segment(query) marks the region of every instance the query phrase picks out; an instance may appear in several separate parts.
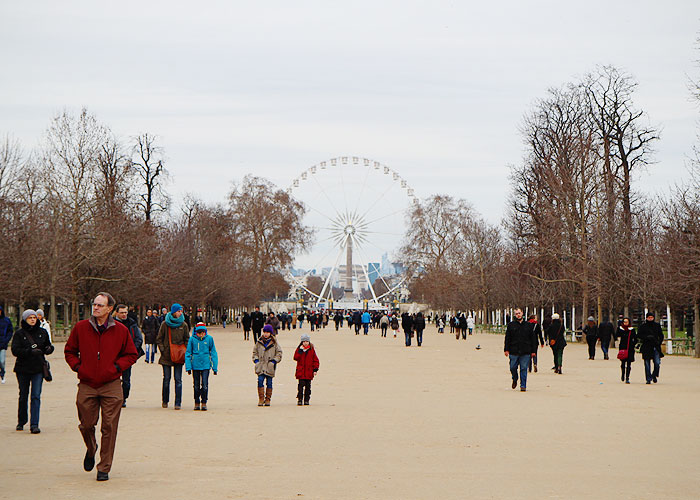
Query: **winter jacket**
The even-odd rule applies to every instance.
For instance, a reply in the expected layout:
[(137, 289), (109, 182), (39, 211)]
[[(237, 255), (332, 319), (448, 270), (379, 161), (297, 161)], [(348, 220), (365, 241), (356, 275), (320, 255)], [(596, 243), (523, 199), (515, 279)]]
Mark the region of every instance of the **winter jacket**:
[(245, 330), (249, 330), (251, 328), (252, 318), (246, 311), (243, 316), (241, 321), (242, 325)]
[(416, 331), (422, 331), (424, 330), (426, 325), (424, 317), (421, 315), (417, 315), (414, 320), (413, 327)]
[(652, 321), (646, 321), (640, 325), (637, 333), (639, 342), (641, 343), (640, 351), (644, 360), (653, 359), (655, 348), (658, 352), (660, 357), (664, 356), (661, 349), (661, 345), (664, 339), (663, 332), (659, 323)]
[(319, 369), (320, 363), (315, 351), (313, 344), (311, 344), (307, 350), (304, 350), (302, 344), (300, 343), (294, 354), (293, 358), (297, 363), (295, 375), (297, 379), (312, 380), (316, 372)]
[(542, 345), (544, 344), (544, 341), (542, 333), (542, 329), (539, 324), (538, 322), (533, 319), (528, 321), (532, 324), (533, 324), (533, 328), (536, 339), (539, 344)]
[(412, 331), (413, 325), (413, 320), (412, 316), (405, 312), (402, 316), (401, 324), (405, 332), (409, 332)]
[(254, 311), (251, 315), (251, 326), (254, 331), (261, 331), (265, 323), (265, 318), (264, 314), (260, 311)]
[(213, 369), (214, 373), (218, 371), (218, 355), (215, 347), (214, 340), (208, 333), (201, 340), (198, 335), (194, 334), (189, 339), (185, 357), (185, 371), (198, 370), (204, 370)]
[(255, 344), (253, 348), (252, 359), (255, 364), (255, 373), (258, 375), (266, 375), (272, 377), (275, 375), (276, 365), (282, 360), (282, 349), (272, 335), (267, 339), (261, 336)]
[(601, 343), (609, 343), (612, 337), (614, 332), (614, 328), (612, 322), (606, 321), (600, 324), (598, 328), (598, 336), (601, 340)]
[(591, 326), (587, 324), (583, 329), (583, 332), (586, 336), (586, 340), (589, 345), (596, 344), (598, 337), (598, 326), (595, 324)]
[[(567, 344), (565, 337), (565, 329), (560, 319), (554, 319), (548, 327), (545, 332), (545, 339), (549, 344), (552, 349), (563, 349)], [(554, 341), (554, 344), (551, 342)]]
[(273, 317), (268, 317), (266, 324), (270, 324), (273, 328), (275, 334), (277, 334), (280, 326), (280, 320), (275, 316), (271, 316)]
[(398, 330), (399, 326), (399, 322), (397, 317), (393, 315), (390, 321), (391, 328), (394, 330)]
[[(44, 356), (50, 354), (54, 351), (54, 347), (51, 343), (47, 332), (36, 323), (33, 327), (22, 320), (20, 329), (16, 330), (12, 338), (11, 349), (13, 355), (17, 357), (14, 368), (14, 373), (31, 374), (43, 373)], [(32, 337), (33, 342), (29, 340), (28, 335)]]
[(159, 327), (159, 322), (157, 317), (153, 316), (146, 316), (142, 322), (141, 328), (143, 332), (144, 336), (144, 343), (151, 345), (156, 344), (156, 340)]
[(513, 320), (507, 326), (504, 344), (504, 352), (514, 355), (528, 355), (537, 352), (537, 339), (534, 330), (533, 324), (528, 322), (523, 319), (522, 321)]
[(383, 315), (380, 320), (380, 325), (384, 326), (384, 325), (388, 326), (390, 322), (388, 317), (385, 315)]
[(173, 366), (176, 364), (171, 361), (170, 352), (170, 335), (173, 344), (182, 345), (187, 345), (188, 341), (190, 337), (189, 332), (189, 327), (187, 322), (183, 322), (179, 327), (175, 328), (169, 327), (165, 321), (161, 325), (158, 332), (156, 340), (157, 345), (160, 352), (160, 357), (158, 363), (165, 366)]
[(145, 354), (142, 348), (143, 342), (143, 337), (141, 332), (138, 326), (136, 321), (131, 318), (132, 317), (127, 316), (127, 318), (123, 321), (115, 317), (115, 320), (120, 323), (127, 327), (130, 333), (132, 340), (133, 341), (139, 357)]
[(355, 311), (352, 315), (352, 324), (357, 325), (361, 324), (362, 320), (362, 316), (360, 312), (359, 311)]
[(474, 318), (470, 316), (470, 317), (467, 318), (467, 328), (472, 329), (474, 329), (475, 324), (474, 322)]
[(365, 311), (362, 315), (361, 320), (363, 325), (364, 324), (369, 324), (371, 321), (371, 316), (369, 312)]
[(8, 348), (9, 343), (12, 338), (13, 334), (13, 326), (10, 318), (6, 317), (1, 306), (0, 309), (0, 350), (4, 350)]
[(100, 333), (94, 316), (87, 320), (79, 321), (73, 328), (64, 349), (64, 353), (66, 361), (73, 371), (77, 372), (80, 381), (94, 388), (98, 388), (109, 382), (119, 379), (122, 372), (130, 367), (137, 361), (138, 355), (130, 334), (127, 328), (113, 318), (109, 316), (106, 330)]
[[(618, 329), (617, 333), (619, 340), (618, 349), (628, 349), (628, 354), (627, 361), (631, 362), (635, 362), (635, 347), (638, 340), (637, 334), (633, 327), (626, 331), (620, 326)], [(628, 332), (630, 337), (628, 340)]]

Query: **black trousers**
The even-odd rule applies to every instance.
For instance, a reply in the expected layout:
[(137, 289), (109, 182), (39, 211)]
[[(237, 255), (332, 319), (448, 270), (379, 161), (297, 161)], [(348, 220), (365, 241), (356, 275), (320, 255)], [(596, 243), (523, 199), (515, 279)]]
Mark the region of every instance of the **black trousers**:
[(252, 329), (253, 333), (253, 342), (256, 343), (259, 339), (261, 335), (261, 328), (254, 328)]
[(311, 391), (311, 379), (298, 379), (298, 388), (297, 399), (302, 400), (309, 403)]

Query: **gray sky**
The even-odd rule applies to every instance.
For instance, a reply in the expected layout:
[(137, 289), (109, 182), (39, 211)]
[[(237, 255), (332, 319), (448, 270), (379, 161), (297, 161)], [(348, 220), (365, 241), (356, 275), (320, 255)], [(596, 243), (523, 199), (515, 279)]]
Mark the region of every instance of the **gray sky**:
[(536, 99), (544, 96), (546, 89), (569, 82), (602, 64), (613, 64), (631, 73), (639, 82), (636, 103), (662, 131), (656, 161), (641, 180), (651, 191), (662, 192), (685, 176), (685, 160), (696, 140), (698, 109), (689, 99), (687, 77), (700, 75), (694, 61), (700, 58), (695, 41), (700, 30), (700, 3), (694, 0), (577, 2), (533, 1), (456, 2), (375, 0), (371, 2), (287, 1), (248, 2), (230, 1), (194, 3), (133, 1), (111, 2), (4, 1), (0, 7), (0, 44), (3, 64), (0, 79), (0, 134), (11, 133), (28, 148), (35, 146), (53, 115), (63, 109), (77, 110), (84, 105), (121, 138), (145, 131), (159, 136), (167, 155), (174, 197), (190, 191), (211, 202), (224, 201), (230, 182), (253, 172), (286, 187), (306, 168), (328, 158), (351, 154), (371, 158), (396, 169), (421, 198), (439, 192), (469, 199), (489, 221), (498, 222), (504, 214), (508, 187), (508, 165), (518, 163), (524, 151), (517, 125)]

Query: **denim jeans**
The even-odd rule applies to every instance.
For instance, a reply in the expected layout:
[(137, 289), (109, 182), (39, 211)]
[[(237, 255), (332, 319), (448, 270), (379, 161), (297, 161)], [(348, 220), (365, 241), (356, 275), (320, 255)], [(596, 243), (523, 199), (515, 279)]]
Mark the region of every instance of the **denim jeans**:
[(192, 370), (194, 387), (194, 398), (195, 404), (199, 404), (200, 402), (206, 404), (208, 400), (208, 382), (210, 371), (209, 369), (205, 370)]
[(406, 346), (411, 346), (411, 336), (412, 332), (409, 330), (404, 330), (405, 336), (405, 342)]
[(517, 355), (509, 354), (509, 359), (511, 375), (513, 380), (517, 382), (518, 376), (518, 367), (520, 370), (520, 388), (526, 388), (527, 375), (529, 362), (531, 357), (529, 354), (521, 355)]
[(417, 330), (419, 329), (415, 330), (417, 342), (417, 345), (420, 346), (422, 345), (423, 334), (423, 330)]
[(603, 339), (601, 339), (601, 343), (600, 344), (603, 354), (607, 357), (608, 355), (610, 339), (606, 339), (608, 340), (606, 341)]
[(264, 387), (264, 383), (266, 382), (267, 386), (268, 389), (272, 389), (273, 385), (273, 377), (262, 374), (258, 376), (258, 387)]
[(368, 333), (369, 325), (368, 323), (364, 323), (363, 326), (364, 335), (367, 335)]
[(162, 402), (166, 404), (169, 402), (170, 387), (171, 373), (174, 372), (175, 384), (175, 406), (181, 406), (182, 394), (182, 371), (183, 365), (179, 364), (171, 366), (163, 365)]
[(5, 377), (6, 357), (6, 349), (2, 349), (1, 351), (0, 349), (0, 378), (4, 378)]
[(122, 386), (123, 396), (124, 402), (128, 398), (130, 391), (131, 384), (130, 381), (131, 376), (131, 372), (132, 366), (122, 372)]
[(40, 409), (41, 403), (40, 399), (41, 395), (43, 380), (43, 373), (33, 374), (16, 373), (19, 387), (18, 422), (19, 425), (25, 425), (29, 419), (27, 414), (30, 390), (31, 384), (31, 417), (30, 426), (33, 428), (39, 426)]
[[(653, 355), (653, 359), (644, 359), (645, 371), (646, 381), (651, 382), (653, 378), (658, 378), (660, 370), (660, 356), (659, 352), (655, 347)], [(652, 372), (651, 365), (652, 360), (655, 365)]]

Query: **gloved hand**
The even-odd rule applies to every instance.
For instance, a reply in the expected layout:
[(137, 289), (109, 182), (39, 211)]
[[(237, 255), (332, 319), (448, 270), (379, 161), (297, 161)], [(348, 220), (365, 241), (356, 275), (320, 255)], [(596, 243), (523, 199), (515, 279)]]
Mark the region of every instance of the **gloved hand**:
[(313, 370), (314, 373), (318, 372), (318, 368), (317, 368)]
[(212, 373), (216, 376), (218, 372), (216, 371), (215, 371)]
[(33, 355), (37, 356), (41, 356), (43, 353), (41, 349), (37, 348), (33, 348), (31, 352), (32, 352)]
[(191, 369), (190, 371), (189, 369), (187, 372), (188, 375), (191, 375), (192, 373)]
[(254, 360), (254, 364), (257, 364), (259, 361), (260, 360)]

